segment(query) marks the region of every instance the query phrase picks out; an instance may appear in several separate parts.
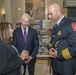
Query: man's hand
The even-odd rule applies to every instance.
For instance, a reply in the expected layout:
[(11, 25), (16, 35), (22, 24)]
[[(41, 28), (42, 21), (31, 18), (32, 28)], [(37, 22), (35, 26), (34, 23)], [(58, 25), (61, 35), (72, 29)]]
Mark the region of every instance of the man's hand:
[(50, 57), (54, 58), (58, 57), (57, 56), (58, 51), (55, 49), (54, 48), (50, 48), (49, 52), (50, 56)]
[(26, 64), (27, 64), (34, 58), (30, 56), (29, 57), (28, 59), (23, 62)]
[(29, 52), (26, 50), (24, 50), (22, 51), (20, 56), (22, 60), (28, 59), (29, 55)]

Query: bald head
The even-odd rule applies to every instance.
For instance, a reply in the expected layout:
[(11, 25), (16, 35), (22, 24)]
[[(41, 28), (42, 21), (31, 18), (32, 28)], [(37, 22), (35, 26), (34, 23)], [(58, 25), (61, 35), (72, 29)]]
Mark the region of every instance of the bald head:
[(51, 21), (55, 22), (59, 20), (62, 16), (62, 13), (59, 5), (55, 3), (53, 3), (53, 4), (49, 6), (48, 11), (48, 18), (52, 20)]
[(57, 4), (55, 3), (51, 5), (50, 4), (49, 9), (50, 9), (56, 12), (61, 11), (60, 8), (61, 7)]

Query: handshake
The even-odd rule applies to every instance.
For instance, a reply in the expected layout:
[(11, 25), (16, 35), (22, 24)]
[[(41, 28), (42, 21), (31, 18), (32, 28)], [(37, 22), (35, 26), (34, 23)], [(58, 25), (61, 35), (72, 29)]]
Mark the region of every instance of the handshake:
[(23, 60), (27, 60), (29, 57), (29, 52), (27, 50), (23, 50), (20, 55), (21, 59)]

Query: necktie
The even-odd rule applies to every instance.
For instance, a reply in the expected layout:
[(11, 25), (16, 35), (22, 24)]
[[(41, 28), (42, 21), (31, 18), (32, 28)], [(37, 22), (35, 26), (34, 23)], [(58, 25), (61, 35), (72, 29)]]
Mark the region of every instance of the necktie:
[(24, 42), (26, 42), (26, 29), (24, 29), (24, 33), (23, 38), (24, 36)]
[(58, 26), (56, 23), (54, 26), (54, 31), (56, 31)]

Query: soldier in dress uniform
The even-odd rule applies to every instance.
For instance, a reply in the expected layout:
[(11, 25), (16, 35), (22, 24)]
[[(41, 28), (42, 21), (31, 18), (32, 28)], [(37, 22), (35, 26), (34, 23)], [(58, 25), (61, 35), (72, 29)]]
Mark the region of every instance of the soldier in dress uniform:
[(67, 18), (62, 14), (60, 6), (58, 4), (54, 3), (55, 4), (50, 5), (48, 9), (48, 16), (51, 21), (56, 22), (56, 23), (53, 28), (52, 31), (51, 41), (49, 47), (49, 52), (50, 56), (52, 59), (52, 65), (53, 71), (53, 75), (74, 75), (74, 73), (76, 62), (76, 22), (73, 21)]

